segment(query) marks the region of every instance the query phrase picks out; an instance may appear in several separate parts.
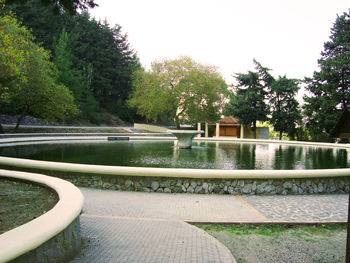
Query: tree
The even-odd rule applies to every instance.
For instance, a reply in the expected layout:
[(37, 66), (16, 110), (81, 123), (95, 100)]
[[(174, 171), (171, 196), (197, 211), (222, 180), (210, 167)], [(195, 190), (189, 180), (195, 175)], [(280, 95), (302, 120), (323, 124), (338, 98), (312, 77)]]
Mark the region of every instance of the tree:
[[(9, 14), (4, 16), (0, 16), (0, 64), (0, 106), (10, 102), (10, 95), (20, 88), (20, 84), (26, 81), (25, 77), (22, 73), (22, 68), (24, 67), (27, 54), (26, 50), (28, 49), (30, 37), (29, 33), (24, 27), (19, 27), (16, 20)], [(0, 123), (0, 133), (3, 133), (2, 125)]]
[(234, 89), (234, 100), (229, 102), (226, 106), (225, 113), (227, 115), (231, 115), (239, 119), (240, 123), (248, 126), (253, 128), (254, 134), (254, 138), (256, 138), (256, 133), (257, 121), (268, 121), (269, 108), (266, 102), (268, 93), (267, 90), (269, 84), (270, 86), (270, 80), (265, 73), (268, 73), (268, 69), (262, 67), (259, 63), (254, 60), (258, 72), (254, 72), (250, 71), (246, 74), (240, 73), (235, 76), (238, 83)]
[(301, 113), (299, 108), (299, 104), (295, 98), (296, 95), (299, 89), (297, 82), (298, 81), (293, 79), (289, 79), (285, 76), (283, 77), (279, 77), (277, 80), (269, 73), (270, 69), (262, 66), (261, 64), (254, 59), (254, 63), (259, 74), (263, 85), (265, 89), (268, 93), (267, 96), (269, 104), (271, 116), (269, 122), (273, 124), (274, 130), (279, 132), (280, 141), (284, 132), (287, 132), (290, 138), (294, 138), (298, 134), (296, 125), (301, 119)]
[(21, 71), (25, 64), (26, 59), (28, 56), (27, 50), (29, 49), (30, 43), (30, 35), (28, 31), (23, 27), (19, 27), (16, 20), (10, 15), (0, 16), (0, 55), (0, 103), (8, 102), (9, 98), (9, 93), (15, 89), (19, 87), (19, 83), (26, 81), (24, 76)]
[(78, 69), (73, 68), (73, 56), (71, 48), (69, 46), (69, 36), (65, 29), (63, 29), (57, 42), (54, 52), (55, 56), (54, 56), (53, 60), (59, 72), (58, 75), (58, 81), (63, 84), (70, 89), (73, 93), (75, 98), (79, 99), (81, 97), (82, 85), (82, 75), (81, 71), (77, 70)]
[[(263, 87), (263, 89), (269, 93), (271, 90), (271, 86), (274, 81), (275, 81), (274, 77), (268, 72), (272, 69), (267, 68), (262, 66), (257, 60), (253, 59), (253, 63), (255, 64), (255, 68), (257, 71), (257, 72), (259, 75), (260, 82)], [(267, 96), (269, 96), (268, 94)]]
[(182, 118), (187, 120), (190, 123), (197, 123), (204, 120), (217, 120), (219, 117), (219, 113), (223, 105), (223, 100), (227, 85), (220, 75), (216, 72), (216, 68), (208, 66), (200, 67), (191, 71), (183, 81), (182, 85), (185, 87), (191, 87), (191, 90), (184, 91), (187, 93), (187, 98), (183, 102), (181, 108), (187, 109)]
[(194, 123), (199, 121), (208, 119), (215, 120), (219, 117), (219, 111), (222, 105), (223, 99), (223, 95), (227, 87), (225, 82), (215, 67), (198, 64), (189, 57), (180, 57), (179, 59), (171, 60), (166, 59), (159, 62), (152, 63), (150, 72), (141, 69), (135, 72), (133, 76), (133, 91), (128, 102), (129, 107), (137, 109), (137, 113), (154, 122), (163, 118), (169, 118), (173, 120), (178, 128), (181, 123)]
[(279, 136), (280, 141), (284, 132), (288, 133), (291, 138), (294, 138), (297, 134), (297, 129), (296, 125), (301, 119), (301, 113), (299, 108), (299, 104), (295, 97), (299, 89), (297, 82), (297, 80), (289, 79), (285, 76), (284, 77), (280, 77), (276, 80), (274, 79), (271, 84), (271, 88), (270, 97), (269, 101), (271, 109), (271, 116), (270, 123), (272, 123), (275, 131), (279, 131)]
[[(77, 9), (84, 10), (98, 6), (94, 1), (95, 0), (40, 0), (40, 3), (44, 6), (49, 7), (54, 14), (58, 14), (65, 11), (71, 14), (75, 14), (77, 13)], [(7, 4), (24, 4), (30, 0), (5, 0), (6, 5)]]
[(57, 73), (53, 63), (49, 61), (49, 53), (42, 48), (34, 45), (30, 52), (26, 62), (26, 65), (23, 71), (27, 81), (21, 85), (19, 91), (11, 95), (11, 98), (13, 107), (20, 116), (18, 117), (16, 128), (18, 128), (24, 116), (29, 115), (49, 120), (63, 119), (71, 117), (77, 114), (78, 111), (74, 103), (74, 98), (68, 88), (61, 84), (57, 84)]
[(335, 125), (343, 109), (349, 104), (350, 96), (350, 13), (345, 13), (341, 16), (338, 16), (331, 30), (330, 40), (324, 44), (324, 50), (321, 54), (321, 57), (318, 61), (320, 71), (315, 71), (312, 78), (305, 78), (307, 95), (304, 96), (305, 104), (303, 108), (307, 119), (307, 126), (314, 138), (321, 136), (328, 136), (331, 130)]
[[(74, 85), (74, 87), (65, 82), (64, 83), (72, 90), (81, 111), (79, 118), (86, 119), (97, 124), (101, 116), (100, 112), (107, 112), (118, 115), (125, 120), (132, 121), (136, 116), (135, 112), (130, 110), (126, 105), (126, 101), (131, 91), (131, 77), (133, 72), (141, 67), (135, 51), (131, 49), (130, 45), (128, 42), (127, 35), (122, 33), (122, 28), (118, 25), (110, 26), (107, 21), (97, 21), (91, 18), (87, 11), (71, 16), (65, 13), (53, 17), (51, 12), (34, 0), (29, 0), (23, 5), (11, 7), (19, 18), (28, 27), (32, 29), (32, 32), (38, 42), (42, 42), (44, 48), (51, 50), (57, 66), (65, 66), (57, 64), (57, 59), (65, 57), (62, 62), (67, 61), (71, 61), (70, 71), (65, 71), (60, 75), (60, 79), (68, 77), (69, 74), (76, 77), (79, 75), (84, 79), (82, 85)], [(90, 83), (85, 83), (88, 68), (91, 69), (89, 76)], [(65, 30), (67, 37), (64, 38), (62, 34)], [(64, 50), (70, 54), (65, 56)], [(85, 98), (79, 98), (80, 95)], [(40, 12), (40, 16), (36, 15)]]
[[(39, 43), (43, 47), (47, 50), (49, 50), (53, 53), (58, 39), (61, 33), (64, 28), (70, 28), (73, 20), (76, 18), (65, 13), (53, 16), (51, 10), (49, 10), (44, 6), (37, 0), (29, 0), (19, 4), (10, 4), (6, 5), (6, 9), (11, 11), (20, 22), (27, 28), (31, 30), (31, 34), (35, 37), (35, 41)], [(40, 16), (37, 15), (39, 12)]]
[[(0, 86), (3, 91), (1, 104), (11, 104), (11, 106), (20, 116), (17, 123), (17, 128), (24, 116), (28, 114), (46, 119), (52, 119), (73, 116), (77, 111), (73, 97), (66, 87), (57, 83), (57, 72), (55, 66), (50, 60), (49, 52), (45, 50), (34, 42), (34, 38), (25, 27), (19, 25), (16, 19), (10, 15), (0, 16), (0, 25), (2, 28), (0, 36), (0, 42), (5, 44), (0, 50), (2, 55), (0, 58)], [(5, 48), (9, 45), (12, 45), (9, 51)], [(7, 79), (5, 74), (9, 74), (10, 80)], [(11, 54), (19, 54), (21, 55), (15, 56)]]

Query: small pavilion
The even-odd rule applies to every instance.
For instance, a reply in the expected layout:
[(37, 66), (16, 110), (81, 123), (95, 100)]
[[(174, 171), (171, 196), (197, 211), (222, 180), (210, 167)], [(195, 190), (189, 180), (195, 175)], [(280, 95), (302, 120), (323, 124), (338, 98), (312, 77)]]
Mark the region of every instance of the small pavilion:
[(241, 124), (240, 126), (239, 120), (231, 116), (220, 119), (219, 121), (213, 122), (209, 122), (208, 125), (217, 127), (214, 130), (214, 137), (225, 136), (235, 137), (240, 138), (241, 128)]
[[(205, 122), (205, 137), (208, 137), (208, 126), (215, 126), (214, 133), (214, 137), (224, 137), (247, 138), (254, 138), (254, 134), (250, 127), (239, 124), (239, 120), (231, 116), (225, 117), (217, 121), (211, 122)], [(266, 127), (257, 127), (257, 139), (268, 139), (269, 135), (269, 129)], [(200, 131), (201, 129), (201, 123), (198, 123), (197, 130)]]

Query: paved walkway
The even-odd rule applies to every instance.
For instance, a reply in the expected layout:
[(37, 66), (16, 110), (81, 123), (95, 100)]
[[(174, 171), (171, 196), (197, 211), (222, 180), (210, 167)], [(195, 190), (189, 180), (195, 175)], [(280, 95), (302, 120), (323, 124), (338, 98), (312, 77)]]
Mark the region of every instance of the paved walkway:
[(347, 209), (348, 195), (319, 195), (297, 196), (246, 196), (175, 194), (113, 191), (81, 188), (85, 198), (85, 203), (81, 220), (82, 236), (84, 240), (84, 247), (81, 253), (73, 262), (164, 262), (235, 262), (229, 250), (216, 240), (205, 232), (185, 222), (250, 222), (254, 223), (271, 222), (291, 222), (295, 223), (314, 222), (343, 222), (347, 220)]

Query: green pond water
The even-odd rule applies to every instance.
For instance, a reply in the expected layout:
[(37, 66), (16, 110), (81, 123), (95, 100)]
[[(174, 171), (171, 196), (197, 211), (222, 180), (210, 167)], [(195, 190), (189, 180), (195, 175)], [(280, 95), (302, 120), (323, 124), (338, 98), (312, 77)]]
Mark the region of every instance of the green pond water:
[(67, 141), (54, 143), (35, 143), (11, 146), (0, 146), (0, 155), (10, 157), (25, 158), (37, 160), (53, 161), (74, 163), (104, 165), (148, 167), (181, 168), (210, 169), (318, 169), (345, 168), (350, 167), (350, 158), (347, 150), (309, 146), (293, 146), (278, 144), (257, 144), (214, 142), (194, 142), (192, 149), (178, 149), (174, 141)]

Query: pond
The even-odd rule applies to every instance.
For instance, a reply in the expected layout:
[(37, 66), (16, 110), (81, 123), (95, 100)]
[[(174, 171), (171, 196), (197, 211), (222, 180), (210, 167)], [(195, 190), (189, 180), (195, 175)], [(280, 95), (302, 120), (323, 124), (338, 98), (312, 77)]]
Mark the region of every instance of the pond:
[(239, 170), (287, 170), (320, 169), (350, 168), (350, 161), (348, 151), (344, 149), (310, 146), (300, 146), (271, 143), (249, 143), (227, 142), (193, 142), (193, 149), (179, 149), (176, 145), (177, 141), (99, 141), (78, 141), (67, 141), (26, 143), (10, 145), (1, 145), (0, 150), (0, 156), (60, 162), (87, 164), (121, 166), (144, 167), (181, 168)]

